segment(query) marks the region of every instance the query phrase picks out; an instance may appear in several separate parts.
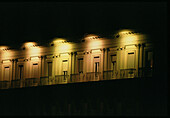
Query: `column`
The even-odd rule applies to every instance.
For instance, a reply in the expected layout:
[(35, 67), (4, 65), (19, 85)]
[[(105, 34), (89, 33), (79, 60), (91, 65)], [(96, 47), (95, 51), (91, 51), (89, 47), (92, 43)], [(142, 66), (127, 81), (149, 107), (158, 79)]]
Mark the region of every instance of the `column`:
[(100, 79), (103, 80), (103, 76), (104, 66), (104, 53), (105, 53), (104, 49), (100, 49), (101, 51), (101, 75)]
[(109, 48), (106, 48), (104, 52), (105, 52), (104, 57), (104, 71), (108, 71), (108, 52)]
[(140, 48), (140, 53), (139, 56), (140, 54), (139, 61), (139, 68), (142, 68), (142, 45), (138, 48)]
[(73, 51), (71, 54), (71, 74), (74, 74), (74, 65), (75, 55), (74, 57), (75, 53)]
[(67, 81), (69, 84), (71, 76), (72, 72), (72, 57), (73, 53), (71, 53), (73, 52), (69, 53), (69, 69), (68, 74), (69, 76)]
[(87, 66), (87, 52), (84, 53), (84, 57), (83, 64), (84, 62), (83, 71), (83, 75), (84, 73), (86, 77), (87, 68), (86, 64)]
[(41, 56), (41, 77), (45, 76), (44, 75), (44, 68), (45, 56)]
[(144, 70), (145, 72), (144, 68), (145, 66), (144, 63), (145, 65), (144, 58), (144, 50), (145, 44), (142, 44), (142, 61), (141, 59), (142, 67), (142, 78), (144, 75)]
[(55, 63), (56, 69), (56, 75), (59, 75), (59, 63), (60, 65), (59, 58), (59, 54), (57, 54), (56, 59), (56, 65)]
[(17, 63), (17, 59), (14, 59), (13, 62), (13, 71), (12, 69), (13, 73), (13, 77), (12, 80), (15, 80), (16, 79), (16, 75)]
[(76, 58), (77, 52), (74, 52), (74, 75), (76, 72)]
[(55, 70), (56, 66), (55, 68), (56, 63), (55, 65), (56, 59), (54, 54), (52, 57), (52, 81), (55, 77)]
[(136, 77), (139, 77), (140, 76), (140, 72), (139, 74), (140, 71), (139, 69), (140, 59), (140, 46), (142, 45), (138, 44), (140, 45), (136, 45), (137, 49), (137, 64), (136, 73)]
[(145, 65), (144, 58), (144, 50), (145, 44), (142, 44), (142, 68), (146, 67), (145, 66), (144, 63)]
[(117, 68), (118, 74), (117, 78), (120, 78), (120, 64), (121, 58), (119, 48), (117, 50)]
[(42, 63), (41, 62), (42, 60), (40, 55), (39, 59), (40, 57), (39, 61), (40, 59), (39, 64), (39, 79), (41, 77), (41, 73)]
[(53, 60), (53, 65), (52, 65), (54, 70), (53, 71), (54, 75), (53, 73), (54, 80), (55, 79), (55, 75), (58, 73), (56, 73), (57, 65), (56, 67), (57, 60), (57, 56), (55, 54)]

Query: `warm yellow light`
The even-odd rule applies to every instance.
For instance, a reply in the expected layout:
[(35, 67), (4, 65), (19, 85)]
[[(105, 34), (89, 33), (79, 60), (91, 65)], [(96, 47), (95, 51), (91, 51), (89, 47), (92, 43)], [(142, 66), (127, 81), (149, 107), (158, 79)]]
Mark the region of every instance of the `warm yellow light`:
[(68, 50), (70, 46), (67, 44), (63, 44), (62, 45), (61, 44), (59, 48), (61, 49), (59, 50)]
[(30, 56), (35, 56), (40, 55), (41, 48), (37, 47), (33, 47), (33, 48), (28, 49), (30, 50), (26, 50), (27, 54)]
[(1, 55), (0, 53), (0, 55), (2, 59), (7, 59), (12, 58), (10, 57), (14, 55), (12, 54), (14, 54), (12, 50), (11, 49), (10, 51), (8, 46), (0, 46)]
[(88, 34), (87, 37), (86, 35), (84, 39), (87, 41), (95, 40), (99, 39), (99, 36), (94, 34)]
[(95, 48), (101, 45), (103, 43), (99, 40), (94, 41), (96, 40), (93, 41), (93, 40), (90, 42), (89, 42), (88, 46), (92, 48)]
[(92, 53), (97, 53), (102, 51), (99, 49), (95, 50), (92, 50)]
[(10, 48), (7, 46), (0, 46), (0, 50), (4, 50)]
[(38, 47), (36, 42), (26, 42), (26, 44), (25, 42), (23, 46), (26, 50), (26, 54), (30, 56), (36, 56), (40, 55), (41, 49), (39, 46)]
[(39, 57), (31, 57), (31, 60), (39, 60)]
[(120, 30), (118, 33), (119, 37), (118, 36), (119, 43), (121, 46), (126, 45), (137, 44), (139, 39), (139, 38), (138, 34), (135, 34), (133, 30), (125, 29), (124, 30)]
[(104, 43), (102, 39), (103, 38), (99, 38), (101, 37), (95, 34), (89, 34), (85, 36), (82, 40), (84, 43), (81, 44), (86, 46), (84, 47), (87, 47), (87, 51), (88, 50), (94, 49), (101, 48), (103, 47), (103, 43)]
[(103, 43), (105, 42), (101, 39), (96, 39), (98, 40), (92, 40), (87, 42), (86, 44), (88, 49), (94, 49), (103, 48)]
[(118, 32), (120, 33), (118, 34), (123, 35), (128, 34), (134, 31), (127, 29), (125, 29)]
[(54, 44), (58, 43), (62, 43), (66, 42), (66, 40), (62, 38), (57, 38), (53, 40)]
[(24, 42), (24, 47), (27, 48), (33, 48), (38, 44), (35, 42), (26, 42), (25, 44)]
[(55, 46), (55, 51), (60, 52), (70, 52), (71, 46), (72, 48), (71, 44), (67, 43), (60, 43), (62, 44), (57, 44), (56, 48)]
[(57, 38), (53, 40), (54, 45), (55, 47), (54, 48), (55, 52), (70, 52), (70, 50), (72, 47), (71, 43), (67, 42), (67, 40), (63, 38)]
[(4, 60), (3, 63), (9, 63), (11, 61), (9, 60)]
[(126, 42), (126, 44), (129, 43), (137, 43), (136, 39), (137, 41), (137, 36), (127, 36), (123, 38), (125, 44)]

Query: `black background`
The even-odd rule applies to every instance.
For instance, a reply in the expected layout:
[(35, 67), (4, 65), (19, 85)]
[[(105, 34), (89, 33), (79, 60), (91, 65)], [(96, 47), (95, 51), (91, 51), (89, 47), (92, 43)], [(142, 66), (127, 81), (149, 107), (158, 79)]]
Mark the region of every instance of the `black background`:
[(138, 31), (155, 35), (166, 35), (166, 25), (167, 9), (166, 2), (105, 2), (100, 1), (98, 2), (0, 2), (0, 45), (8, 45), (14, 47), (20, 47), (21, 44), (27, 41), (36, 41), (41, 45), (49, 42), (55, 37), (64, 37), (71, 41), (75, 41), (79, 40), (87, 33), (95, 33), (109, 37), (113, 35), (117, 30), (129, 28), (130, 29), (135, 29)]

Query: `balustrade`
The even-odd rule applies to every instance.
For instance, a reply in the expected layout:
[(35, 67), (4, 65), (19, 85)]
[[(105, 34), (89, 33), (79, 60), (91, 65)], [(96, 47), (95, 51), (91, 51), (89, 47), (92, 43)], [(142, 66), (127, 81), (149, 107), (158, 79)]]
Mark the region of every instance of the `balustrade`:
[[(0, 89), (17, 88), (27, 87), (38, 86), (50, 85), (61, 84), (71, 83), (82, 82), (97, 81), (106, 80), (119, 79), (132, 78), (136, 78), (137, 76), (137, 70), (135, 69), (121, 69), (120, 71), (116, 71), (110, 70), (102, 72), (104, 73), (98, 72), (89, 72), (84, 74), (82, 73), (77, 74), (63, 75), (57, 75), (54, 77), (48, 77), (48, 76), (37, 78), (27, 78), (22, 80), (20, 79), (12, 80), (11, 82), (9, 81), (0, 81)], [(138, 71), (138, 77), (151, 77), (152, 75), (152, 68), (139, 68)]]

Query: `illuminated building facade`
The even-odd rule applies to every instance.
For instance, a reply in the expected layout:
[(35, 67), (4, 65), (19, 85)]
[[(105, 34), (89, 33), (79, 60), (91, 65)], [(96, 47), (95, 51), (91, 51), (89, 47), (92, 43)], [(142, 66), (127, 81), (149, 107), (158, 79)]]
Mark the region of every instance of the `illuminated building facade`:
[(118, 79), (129, 78), (134, 78), (151, 77), (153, 68), (153, 46), (147, 35), (130, 30), (121, 30), (116, 33), (114, 38), (106, 38), (93, 34), (89, 34), (83, 37), (80, 43), (70, 42), (65, 39), (61, 38), (57, 38), (52, 41), (48, 46), (40, 46), (34, 42), (30, 42), (24, 43), (20, 50), (15, 49), (11, 49), (7, 46), (0, 46), (0, 89), (15, 88), (20, 88), (25, 87), (47, 85), (62, 84), (80, 82), (97, 81)]

